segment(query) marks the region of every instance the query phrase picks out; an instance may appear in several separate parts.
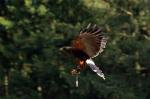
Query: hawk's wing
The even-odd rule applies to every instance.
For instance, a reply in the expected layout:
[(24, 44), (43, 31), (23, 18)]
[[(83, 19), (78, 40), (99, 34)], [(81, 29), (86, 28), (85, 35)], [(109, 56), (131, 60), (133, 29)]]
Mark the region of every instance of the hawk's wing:
[(91, 26), (91, 25), (90, 23), (87, 27), (81, 30), (79, 35), (73, 42), (73, 47), (78, 48), (82, 50), (91, 57), (95, 57), (100, 53), (102, 52), (105, 47), (107, 40), (107, 38), (102, 34), (101, 29), (96, 26), (97, 25)]

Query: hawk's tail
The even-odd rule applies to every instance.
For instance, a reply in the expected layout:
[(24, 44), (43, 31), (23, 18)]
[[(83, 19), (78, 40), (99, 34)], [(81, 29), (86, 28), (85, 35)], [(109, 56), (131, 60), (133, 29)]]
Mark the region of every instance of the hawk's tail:
[(97, 67), (92, 59), (87, 59), (86, 61), (87, 65), (89, 65), (92, 70), (97, 73), (97, 75), (101, 77), (105, 80), (105, 77), (101, 70)]

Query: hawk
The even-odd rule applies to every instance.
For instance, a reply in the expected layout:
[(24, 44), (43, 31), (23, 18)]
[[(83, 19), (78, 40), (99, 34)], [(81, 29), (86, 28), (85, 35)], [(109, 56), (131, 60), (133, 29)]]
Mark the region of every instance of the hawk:
[(94, 25), (88, 24), (85, 28), (81, 29), (78, 36), (74, 39), (71, 46), (68, 46), (60, 48), (61, 51), (65, 51), (71, 54), (76, 58), (77, 62), (77, 67), (70, 72), (74, 75), (77, 74), (79, 74), (81, 70), (85, 69), (85, 68), (87, 64), (93, 71), (97, 73), (97, 75), (101, 77), (105, 80), (105, 77), (101, 70), (96, 65), (92, 59), (93, 58), (97, 56), (102, 52), (103, 52), (103, 51), (105, 47), (107, 42), (107, 38), (102, 32), (101, 28), (99, 28), (96, 24)]

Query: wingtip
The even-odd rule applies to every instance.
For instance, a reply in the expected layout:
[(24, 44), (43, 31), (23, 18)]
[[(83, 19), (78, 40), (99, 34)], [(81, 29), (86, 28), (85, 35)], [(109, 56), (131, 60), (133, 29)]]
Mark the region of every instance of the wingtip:
[(86, 28), (87, 28), (87, 29), (91, 27), (91, 23), (89, 23)]

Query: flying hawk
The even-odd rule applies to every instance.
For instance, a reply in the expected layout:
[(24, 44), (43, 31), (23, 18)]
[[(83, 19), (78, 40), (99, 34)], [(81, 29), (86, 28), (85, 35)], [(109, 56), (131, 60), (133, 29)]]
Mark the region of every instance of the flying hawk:
[(106, 45), (107, 39), (102, 32), (101, 28), (100, 28), (96, 25), (94, 25), (88, 24), (85, 28), (81, 29), (78, 36), (74, 39), (71, 46), (64, 47), (60, 48), (61, 51), (65, 51), (73, 55), (77, 60), (77, 67), (70, 72), (74, 75), (77, 74), (79, 74), (81, 70), (83, 70), (86, 66), (87, 65), (95, 72), (99, 75), (97, 76), (103, 77), (101, 78), (105, 79), (105, 77), (101, 70), (97, 67), (92, 59), (93, 58), (97, 56), (102, 52)]

